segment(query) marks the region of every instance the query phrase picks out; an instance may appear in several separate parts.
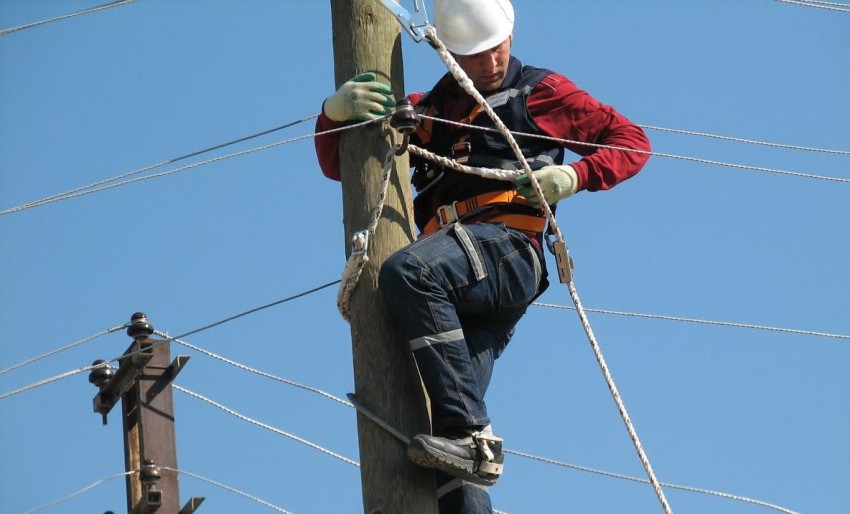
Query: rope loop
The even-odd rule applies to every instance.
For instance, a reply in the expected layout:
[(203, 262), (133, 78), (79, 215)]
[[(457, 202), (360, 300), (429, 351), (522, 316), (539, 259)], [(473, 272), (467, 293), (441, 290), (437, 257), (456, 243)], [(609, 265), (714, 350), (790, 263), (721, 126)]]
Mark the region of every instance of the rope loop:
[(381, 217), (393, 168), (393, 164), (397, 149), (394, 143), (387, 152), (383, 165), (383, 174), (381, 180), (381, 189), (370, 217), (369, 226), (364, 230), (356, 232), (352, 237), (351, 252), (343, 272), (337, 299), (337, 307), (345, 321), (350, 321), (351, 315), (350, 305), (353, 294), (363, 269), (369, 260), (368, 253), (368, 243), (375, 233), (378, 222)]

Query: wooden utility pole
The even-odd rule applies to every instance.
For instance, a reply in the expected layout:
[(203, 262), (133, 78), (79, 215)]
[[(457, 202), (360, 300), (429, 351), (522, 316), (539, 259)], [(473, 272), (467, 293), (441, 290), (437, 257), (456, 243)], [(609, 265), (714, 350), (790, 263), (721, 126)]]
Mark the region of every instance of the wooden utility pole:
[[(406, 435), (431, 432), (422, 388), (405, 338), (393, 327), (377, 284), (377, 275), (383, 260), (413, 239), (408, 159), (404, 156), (396, 159), (396, 172), (391, 180), (383, 211), (383, 216), (369, 245), (369, 260), (365, 266), (351, 302), (351, 331), (356, 395), (360, 403)], [(417, 467), (408, 460), (405, 446), (364, 416), (358, 415), (358, 427), (364, 512), (368, 514), (435, 514), (437, 510), (436, 493), (433, 472)], [(398, 99), (404, 92), (399, 22), (374, 0), (331, 0), (336, 88), (359, 73), (374, 71), (380, 80), (391, 85)], [(346, 242), (349, 246), (353, 234), (368, 227), (370, 214), (379, 195), (383, 161), (391, 147), (378, 126), (343, 133), (340, 148), (341, 173)]]

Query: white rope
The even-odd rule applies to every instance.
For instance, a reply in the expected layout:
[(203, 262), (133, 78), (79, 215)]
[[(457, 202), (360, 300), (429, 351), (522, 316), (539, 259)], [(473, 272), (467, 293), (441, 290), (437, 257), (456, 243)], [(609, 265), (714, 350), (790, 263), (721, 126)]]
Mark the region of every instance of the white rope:
[(0, 370), (0, 376), (11, 371), (38, 361), (56, 354), (76, 347), (100, 337), (125, 328), (128, 325), (124, 324), (125, 325), (116, 326), (99, 333), (86, 338), (37, 356), (2, 370)]
[[(603, 375), (640, 459), (646, 471), (653, 488), (666, 514), (672, 514), (672, 510), (657, 479), (636, 432), (608, 368), (580, 301), (574, 283), (570, 277), (568, 288)], [(488, 114), (510, 145), (528, 177), (539, 199), (545, 198), (541, 188), (519, 147), (509, 131), (472, 83), (437, 36), (433, 27), (426, 30), (426, 36), (431, 42), (444, 62), (458, 82)], [(543, 210), (559, 243), (563, 243), (564, 239), (558, 227), (550, 207), (544, 199), (542, 204)]]
[(232, 487), (202, 476), (186, 471), (164, 466), (161, 469), (184, 475), (207, 483), (244, 497), (267, 507), (278, 512), (285, 514), (292, 514), (292, 513), (284, 509), (262, 499)]
[[(782, 3), (792, 4), (818, 8), (841, 12), (850, 12), (850, 5), (826, 2), (818, 2), (794, 0), (776, 0)], [(838, 6), (845, 6), (843, 7), (836, 7)]]
[(363, 269), (368, 260), (368, 242), (374, 236), (384, 205), (392, 172), (396, 148), (391, 146), (384, 160), (380, 191), (374, 207), (370, 216), (370, 222), (367, 228), (354, 234), (352, 240), (351, 251), (342, 274), (341, 285), (338, 293), (337, 306), (342, 316), (346, 321), (350, 321), (350, 307), (351, 299)]
[[(557, 138), (543, 135), (520, 132), (511, 132), (512, 135), (551, 141), (564, 145), (569, 144), (586, 146), (594, 148), (614, 150), (688, 161), (711, 165), (766, 172), (783, 175), (837, 182), (850, 183), (850, 178), (839, 178), (786, 170), (740, 164), (667, 153), (629, 148)], [(427, 116), (428, 115), (419, 115), (425, 119), (429, 119), (447, 124), (482, 131), (499, 132), (495, 129), (475, 126), (458, 122)]]
[(239, 413), (215, 401), (177, 385), (173, 384), (174, 389), (214, 406), (241, 420), (268, 430), (296, 441), (342, 461), (355, 466), (359, 467), (359, 463), (309, 441)]
[(574, 302), (582, 324), (590, 342), (599, 365), (625, 426), (653, 487), (666, 514), (673, 514), (661, 488), (660, 483), (657, 479), (624, 404), (599, 346), (594, 335), (588, 318), (582, 306), (573, 281), (568, 284), (571, 296)]
[(408, 148), (413, 154), (438, 163), (443, 166), (461, 172), (499, 180), (513, 180), (524, 172), (517, 170), (508, 170), (493, 168), (470, 167), (460, 164), (456, 161), (436, 154), (412, 144), (408, 144)]
[[(622, 474), (605, 471), (555, 460), (526, 453), (514, 450), (504, 449), (504, 453), (516, 455), (525, 458), (572, 469), (584, 472), (591, 473), (618, 479), (643, 483), (650, 483), (647, 479), (638, 478)], [(796, 512), (774, 504), (769, 503), (759, 500), (737, 495), (705, 489), (662, 482), (661, 485), (667, 488), (708, 495), (715, 496), (723, 498), (757, 505), (769, 508), (787, 514), (800, 514)]]
[(127, 471), (129, 472), (119, 473), (114, 475), (97, 481), (75, 492), (63, 497), (24, 512), (23, 514), (32, 514), (38, 512), (65, 502), (83, 494), (88, 491), (100, 485), (118, 478), (124, 477), (137, 472), (138, 471)]
[(0, 36), (2, 36), (18, 31), (38, 26), (57, 21), (110, 8), (127, 4), (136, 0), (119, 0), (110, 3), (87, 9), (64, 15), (19, 26), (6, 29), (0, 30)]

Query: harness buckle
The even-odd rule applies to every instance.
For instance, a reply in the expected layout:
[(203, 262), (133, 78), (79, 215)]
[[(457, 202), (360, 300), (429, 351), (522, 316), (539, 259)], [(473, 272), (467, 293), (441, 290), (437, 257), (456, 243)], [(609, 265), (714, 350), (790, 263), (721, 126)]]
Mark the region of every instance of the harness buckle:
[(455, 201), (450, 204), (439, 206), (436, 211), (435, 217), (439, 226), (442, 227), (457, 220), (458, 216), (456, 205), (459, 202)]
[(453, 144), (451, 148), (452, 156), (457, 163), (462, 164), (468, 162), (471, 151), (471, 142), (466, 141)]

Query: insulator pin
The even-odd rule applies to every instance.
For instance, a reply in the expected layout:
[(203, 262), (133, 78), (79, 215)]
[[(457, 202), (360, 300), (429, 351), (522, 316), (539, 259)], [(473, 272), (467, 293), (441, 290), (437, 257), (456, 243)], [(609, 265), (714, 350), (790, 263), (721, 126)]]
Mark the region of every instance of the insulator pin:
[(152, 334), (154, 330), (145, 313), (137, 312), (131, 316), (131, 322), (127, 329), (127, 335), (135, 339), (142, 339), (146, 338)]
[(390, 120), (390, 125), (396, 130), (406, 136), (413, 132), (421, 121), (419, 116), (416, 112), (411, 101), (407, 98), (402, 98), (397, 101), (395, 111)]

